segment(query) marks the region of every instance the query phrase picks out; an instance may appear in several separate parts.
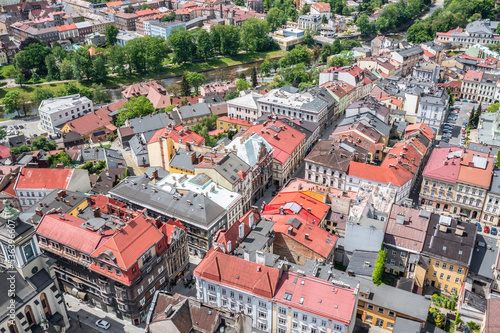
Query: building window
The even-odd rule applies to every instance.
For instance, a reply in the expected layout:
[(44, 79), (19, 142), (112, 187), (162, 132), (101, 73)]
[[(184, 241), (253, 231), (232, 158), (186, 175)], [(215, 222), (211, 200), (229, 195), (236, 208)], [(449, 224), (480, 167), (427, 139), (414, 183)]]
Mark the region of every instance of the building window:
[(372, 309), (374, 308), (372, 304), (367, 304), (367, 308), (370, 310), (374, 310)]
[(395, 316), (395, 312), (393, 311), (389, 311), (388, 314), (389, 316), (394, 317)]
[(286, 308), (280, 307), (279, 308), (279, 313), (282, 314), (286, 315)]
[(459, 267), (457, 270), (458, 273), (461, 274), (463, 270), (463, 268)]
[(378, 312), (380, 313), (384, 313), (384, 309), (380, 307), (378, 307)]

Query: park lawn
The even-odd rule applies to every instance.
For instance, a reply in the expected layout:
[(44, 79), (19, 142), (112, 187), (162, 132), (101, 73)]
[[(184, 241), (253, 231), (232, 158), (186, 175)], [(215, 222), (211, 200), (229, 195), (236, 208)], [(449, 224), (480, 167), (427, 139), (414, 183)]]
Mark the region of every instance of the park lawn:
[[(15, 90), (18, 90), (27, 94), (31, 101), (32, 95), (34, 92), (35, 88), (40, 87), (45, 90), (49, 90), (54, 92), (58, 90), (65, 85), (66, 85), (70, 82), (64, 82), (62, 83), (55, 83), (39, 85), (24, 85), (23, 87), (7, 88), (0, 89), (0, 99), (4, 97), (7, 92)], [(81, 84), (77, 81), (71, 82), (71, 83), (77, 86), (81, 86)]]
[(2, 66), (0, 68), (0, 75), (4, 78), (2, 79), (7, 79), (6, 72), (14, 68), (14, 65), (10, 64), (12, 65), (8, 65)]

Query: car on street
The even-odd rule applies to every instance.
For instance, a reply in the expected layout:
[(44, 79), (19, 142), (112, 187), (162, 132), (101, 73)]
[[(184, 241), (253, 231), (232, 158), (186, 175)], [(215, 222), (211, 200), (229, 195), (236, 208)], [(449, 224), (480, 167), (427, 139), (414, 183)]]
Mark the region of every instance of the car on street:
[(24, 126), (23, 125), (19, 125), (19, 129), (24, 129)]
[(479, 222), (475, 223), (477, 224), (477, 231), (481, 232), (482, 231), (482, 227), (480, 223)]
[(474, 100), (475, 101), (471, 101), (471, 103), (475, 104), (479, 103), (478, 102)]
[(100, 319), (96, 321), (96, 326), (102, 328), (106, 330), (110, 328), (110, 323), (102, 319)]
[(486, 233), (490, 233), (490, 229), (489, 226), (484, 226), (484, 232)]
[(464, 134), (466, 133), (466, 131), (463, 127), (461, 133)]
[(494, 226), (492, 229), (491, 227), (491, 230), (490, 234), (495, 236), (496, 234), (497, 236), (497, 230)]
[(445, 137), (446, 138), (442, 138), (441, 141), (447, 143), (449, 143), (449, 138)]
[(467, 101), (469, 100), (466, 99), (462, 100), (462, 102), (469, 102)]

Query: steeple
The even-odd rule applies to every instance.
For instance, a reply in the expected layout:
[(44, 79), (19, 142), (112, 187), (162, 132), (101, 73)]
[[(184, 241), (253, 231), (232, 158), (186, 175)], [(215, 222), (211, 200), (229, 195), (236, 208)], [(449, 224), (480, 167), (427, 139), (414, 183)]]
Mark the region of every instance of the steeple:
[(5, 220), (9, 220), (13, 221), (17, 219), (20, 213), (19, 210), (18, 210), (11, 206), (9, 201), (5, 199), (3, 201), (4, 207), (3, 211), (0, 214), (0, 218), (4, 219)]

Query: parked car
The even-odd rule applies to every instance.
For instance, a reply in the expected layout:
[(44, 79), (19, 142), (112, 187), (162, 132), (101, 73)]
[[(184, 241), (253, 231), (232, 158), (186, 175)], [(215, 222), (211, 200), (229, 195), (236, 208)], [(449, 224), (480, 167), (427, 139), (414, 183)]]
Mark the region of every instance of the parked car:
[(490, 229), (488, 225), (487, 227), (485, 224), (484, 228), (484, 232), (486, 233), (490, 233)]
[(478, 102), (474, 100), (475, 101), (471, 101), (471, 103), (475, 104), (479, 103)]
[(466, 133), (466, 131), (463, 127), (461, 133), (464, 134)]
[(469, 100), (466, 99), (462, 100), (462, 102), (469, 102), (467, 101)]
[(475, 223), (477, 224), (477, 231), (481, 232), (482, 231), (482, 227), (480, 223), (479, 222)]
[(491, 227), (491, 230), (490, 234), (493, 235), (497, 235), (497, 230), (494, 226), (492, 229)]
[(107, 321), (100, 319), (96, 321), (96, 326), (102, 328), (106, 330), (110, 328), (110, 323), (107, 322)]

